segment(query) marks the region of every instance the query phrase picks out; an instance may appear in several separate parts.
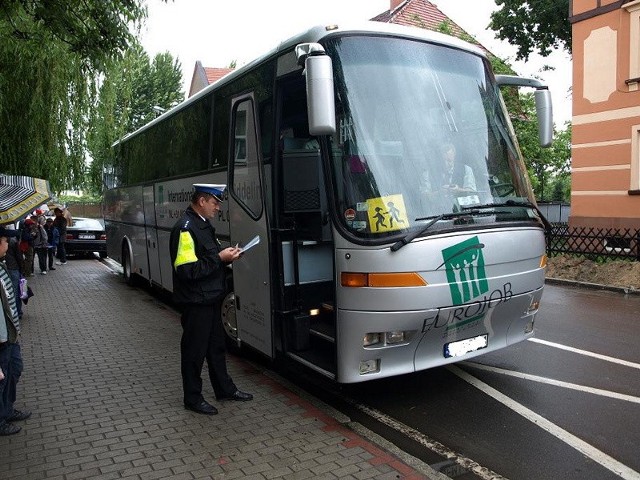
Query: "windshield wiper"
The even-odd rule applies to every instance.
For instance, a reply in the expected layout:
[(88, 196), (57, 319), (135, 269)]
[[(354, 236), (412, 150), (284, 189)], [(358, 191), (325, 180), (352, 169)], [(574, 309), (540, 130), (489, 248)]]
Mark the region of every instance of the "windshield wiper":
[(416, 238), (422, 235), (437, 222), (442, 220), (455, 218), (468, 216), (476, 214), (482, 214), (483, 212), (474, 209), (465, 211), (449, 213), (444, 213), (432, 218), (430, 217), (416, 218), (415, 221), (425, 220), (431, 218), (431, 220), (420, 229), (407, 235), (390, 247), (391, 251), (394, 252), (406, 245), (410, 243)]
[(537, 206), (529, 201), (506, 200), (505, 202), (499, 203), (492, 203), (488, 204), (476, 205), (466, 207), (462, 207), (462, 210), (470, 210), (466, 213), (471, 213), (471, 211), (475, 211), (477, 209), (481, 209), (499, 207), (523, 207), (532, 209), (537, 215), (539, 217), (545, 228), (545, 232), (546, 232), (548, 236), (551, 232), (552, 226), (551, 224)]
[[(487, 215), (486, 209), (501, 207), (523, 207), (532, 209), (540, 219), (544, 226), (548, 236), (551, 232), (552, 226), (536, 205), (528, 201), (522, 201), (508, 200), (502, 203), (495, 203), (465, 206), (461, 208), (461, 212), (446, 213), (433, 217), (416, 218), (415, 221), (431, 219), (428, 223), (418, 230), (407, 235), (390, 247), (392, 253), (398, 250), (426, 232), (436, 223), (442, 220), (450, 219), (475, 215)], [(511, 212), (501, 212), (508, 215)]]

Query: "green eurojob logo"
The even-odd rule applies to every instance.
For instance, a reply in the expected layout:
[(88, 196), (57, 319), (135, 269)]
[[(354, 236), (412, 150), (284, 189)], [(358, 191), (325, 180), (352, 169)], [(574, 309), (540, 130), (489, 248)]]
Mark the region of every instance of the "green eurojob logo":
[(484, 245), (480, 243), (479, 238), (475, 236), (450, 247), (443, 249), (441, 253), (443, 258), (453, 303), (455, 305), (466, 303), (488, 292), (489, 288), (484, 266), (485, 264), (482, 249)]

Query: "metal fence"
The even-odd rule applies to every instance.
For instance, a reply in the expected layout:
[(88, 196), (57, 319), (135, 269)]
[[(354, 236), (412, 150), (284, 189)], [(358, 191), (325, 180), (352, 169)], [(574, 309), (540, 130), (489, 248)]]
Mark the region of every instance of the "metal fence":
[(640, 229), (604, 229), (589, 227), (570, 227), (564, 223), (553, 223), (550, 231), (547, 236), (547, 254), (551, 256), (562, 254), (570, 254), (582, 256), (592, 259), (623, 259), (640, 260)]
[(539, 209), (548, 221), (552, 223), (567, 223), (570, 215), (570, 204), (563, 202), (550, 202), (538, 201), (537, 204)]

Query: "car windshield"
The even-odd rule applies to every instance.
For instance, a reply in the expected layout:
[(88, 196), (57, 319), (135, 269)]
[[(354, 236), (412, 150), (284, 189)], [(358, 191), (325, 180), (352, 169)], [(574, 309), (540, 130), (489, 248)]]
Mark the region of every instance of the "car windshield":
[(73, 218), (73, 224), (71, 228), (80, 229), (102, 230), (103, 229), (102, 225), (99, 220), (84, 218)]
[[(350, 234), (366, 239), (385, 240), (419, 230), (432, 219), (440, 217), (425, 234), (453, 228), (469, 228), (470, 223), (494, 224), (511, 221), (536, 221), (528, 208), (508, 206), (506, 200), (517, 200), (521, 206), (532, 198), (530, 187), (498, 89), (484, 59), (477, 55), (447, 46), (398, 38), (351, 36), (331, 40), (325, 47), (333, 59), (336, 85), (338, 130), (332, 138), (332, 164), (338, 217)], [(470, 222), (456, 222), (457, 217), (448, 215), (481, 205), (501, 205), (496, 214), (486, 209)]]

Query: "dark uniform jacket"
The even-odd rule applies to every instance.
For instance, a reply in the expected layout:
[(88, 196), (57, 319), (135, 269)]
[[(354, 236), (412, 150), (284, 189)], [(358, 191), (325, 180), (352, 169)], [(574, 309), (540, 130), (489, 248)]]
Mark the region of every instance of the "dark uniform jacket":
[(219, 254), (221, 247), (215, 236), (215, 230), (209, 221), (204, 220), (189, 206), (182, 217), (173, 227), (170, 239), (170, 252), (173, 269), (173, 300), (180, 304), (190, 303), (197, 304), (213, 304), (223, 296), (225, 289), (225, 263), (220, 259)]
[(58, 229), (59, 235), (59, 243), (65, 243), (66, 237), (66, 233), (68, 225), (67, 224), (67, 220), (62, 216), (56, 216), (54, 219), (53, 226)]

